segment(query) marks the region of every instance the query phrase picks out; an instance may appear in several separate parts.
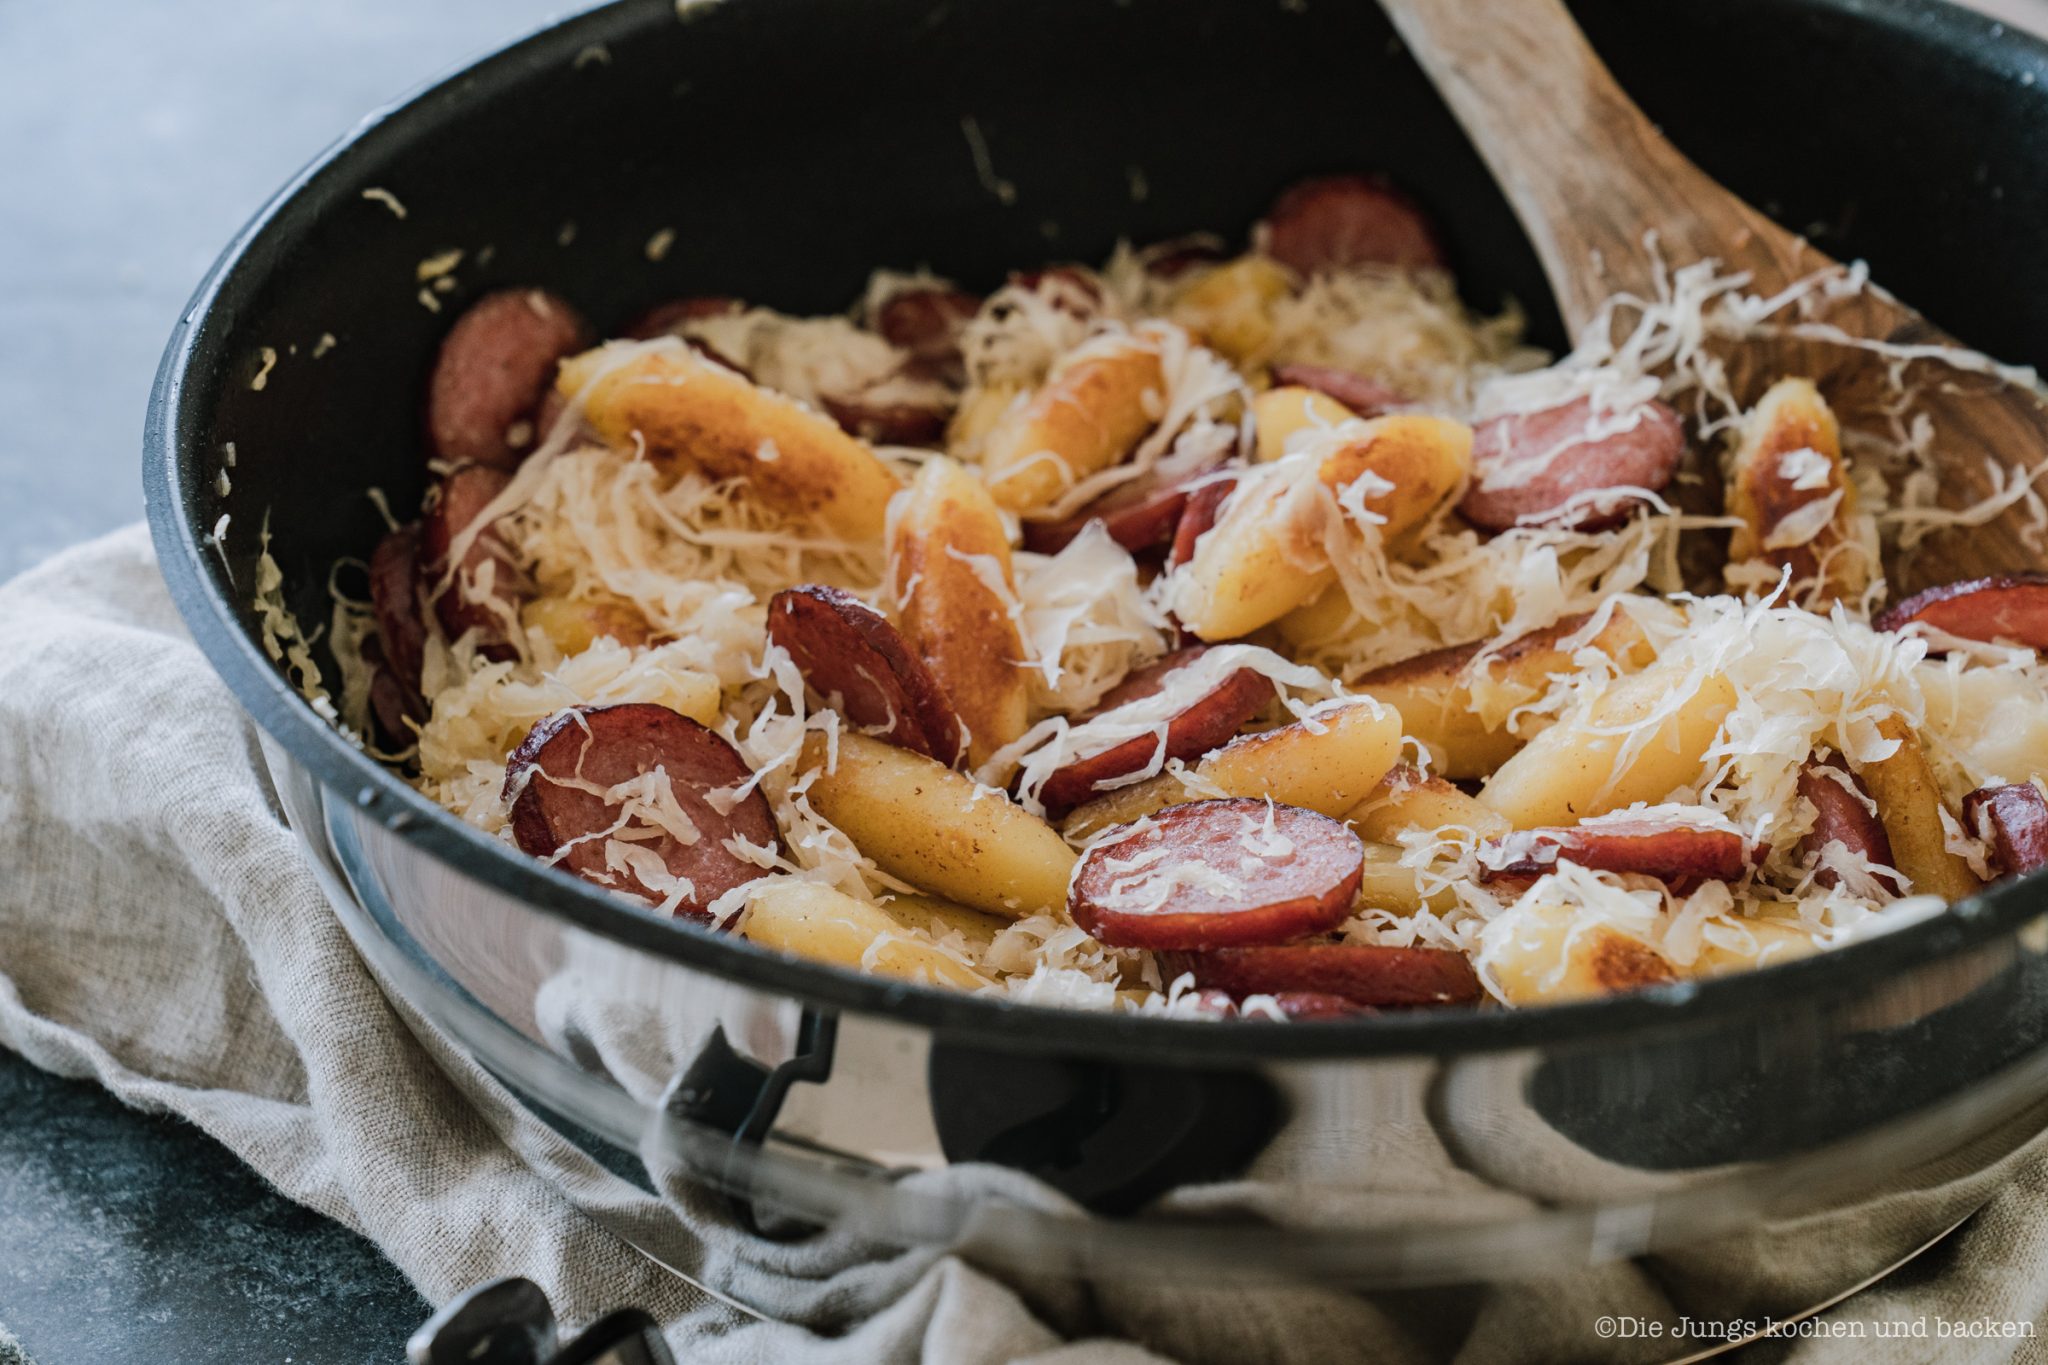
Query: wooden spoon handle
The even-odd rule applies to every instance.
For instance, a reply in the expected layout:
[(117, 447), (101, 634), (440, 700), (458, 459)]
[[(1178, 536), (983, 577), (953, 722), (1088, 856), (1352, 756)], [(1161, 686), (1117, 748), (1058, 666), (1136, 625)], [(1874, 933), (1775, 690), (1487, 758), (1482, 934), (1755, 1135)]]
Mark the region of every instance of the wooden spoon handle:
[[(1397, 30), (1486, 160), (1537, 249), (1568, 326), (1576, 333), (1606, 297), (1619, 290), (1641, 291), (1650, 283), (1650, 258), (1644, 247), (1645, 232), (1654, 228), (1666, 262), (1679, 265), (1708, 255), (1743, 260), (1759, 247), (1757, 234), (1783, 239), (1783, 231), (1711, 180), (1669, 143), (1624, 93), (1589, 44), (1561, 0), (1381, 0)], [(1805, 258), (1808, 269), (1826, 260), (1815, 254)]]

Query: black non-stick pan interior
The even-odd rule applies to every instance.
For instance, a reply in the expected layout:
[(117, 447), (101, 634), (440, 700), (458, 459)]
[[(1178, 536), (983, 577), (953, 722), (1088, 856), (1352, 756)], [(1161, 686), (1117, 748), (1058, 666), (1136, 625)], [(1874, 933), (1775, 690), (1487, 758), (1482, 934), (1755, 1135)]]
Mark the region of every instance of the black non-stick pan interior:
[[(1382, 170), (1412, 189), (1443, 224), (1465, 293), (1485, 309), (1517, 300), (1541, 342), (1563, 341), (1534, 256), (1474, 152), (1366, 0), (976, 0), (741, 0), (677, 7), (668, 0), (627, 0), (524, 43), (359, 131), (235, 246), (167, 356), (153, 416), (147, 482), (174, 589), (229, 602), (244, 639), (202, 637), (257, 715), (275, 730), (295, 703), (252, 677), (250, 589), (259, 528), (267, 523), (291, 607), (309, 624), (325, 619), (330, 565), (369, 553), (383, 526), (365, 490), (376, 486), (403, 517), (423, 491), (420, 402), (433, 348), (463, 302), (503, 284), (541, 284), (563, 293), (603, 327), (675, 294), (726, 293), (798, 313), (847, 307), (873, 266), (928, 266), (978, 289), (1042, 260), (1100, 261), (1120, 237), (1143, 242), (1208, 228), (1238, 240), (1275, 191), (1309, 172)], [(1935, 4), (1807, 0), (1583, 0), (1573, 8), (1630, 93), (1711, 173), (1839, 256), (1869, 258), (1878, 278), (1965, 340), (2015, 362), (2048, 359), (2048, 258), (2038, 248), (2048, 209), (2048, 54), (1976, 16)], [(423, 290), (421, 262), (459, 248), (452, 294)], [(329, 780), (380, 780), (336, 745), (315, 764)], [(226, 513), (225, 557), (191, 549)], [(228, 442), (237, 456), (225, 496), (215, 482)]]

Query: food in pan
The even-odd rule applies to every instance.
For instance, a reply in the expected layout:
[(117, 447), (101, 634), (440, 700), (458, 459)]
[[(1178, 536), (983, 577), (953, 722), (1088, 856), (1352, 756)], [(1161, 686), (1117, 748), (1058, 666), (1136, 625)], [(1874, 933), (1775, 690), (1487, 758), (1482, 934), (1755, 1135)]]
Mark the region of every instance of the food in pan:
[[(1905, 379), (1895, 433), (1846, 433), (1809, 377), (1787, 374), (1739, 410), (1705, 343), (1716, 328), (1767, 326), (1798, 299), (1752, 300), (1707, 262), (1672, 273), (1660, 298), (1626, 300), (1559, 361), (1522, 344), (1516, 315), (1478, 316), (1456, 296), (1440, 235), (1417, 204), (1377, 178), (1329, 175), (1283, 193), (1237, 255), (1201, 238), (1018, 274), (984, 298), (927, 275), (878, 274), (848, 315), (804, 318), (721, 297), (657, 306), (602, 343), (569, 302), (533, 288), (487, 294), (454, 321), (427, 385), (430, 492), (368, 561), (368, 605), (342, 599), (333, 622), (343, 721), (440, 804), (530, 855), (637, 903), (784, 951), (893, 978), (1035, 1001), (1194, 1016), (1323, 1019), (1396, 1008), (1560, 1002), (1788, 960), (1902, 923), (2048, 861), (2048, 578), (2014, 574), (1894, 597), (1885, 576), (1934, 534), (2017, 507), (2048, 523), (2027, 470), (2012, 470), (1993, 506), (1942, 511)], [(1724, 512), (1685, 511), (1716, 485)]]

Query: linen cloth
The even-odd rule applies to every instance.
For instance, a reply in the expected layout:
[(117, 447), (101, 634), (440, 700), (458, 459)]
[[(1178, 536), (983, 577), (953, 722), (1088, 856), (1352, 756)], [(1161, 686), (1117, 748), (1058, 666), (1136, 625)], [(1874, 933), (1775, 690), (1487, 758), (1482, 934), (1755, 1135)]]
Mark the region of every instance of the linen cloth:
[[(1994, 1171), (1959, 1181), (1932, 1167), (1879, 1205), (1815, 1220), (1796, 1244), (1774, 1230), (1533, 1285), (1369, 1297), (1318, 1289), (1224, 1289), (1120, 1277), (1087, 1285), (998, 1274), (932, 1250), (892, 1250), (829, 1234), (786, 1244), (749, 1235), (703, 1192), (672, 1186), (665, 1211), (652, 1196), (615, 1197), (596, 1217), (560, 1191), (591, 1182), (596, 1170), (420, 1020), (387, 998), (336, 920), (275, 801), (252, 727), (181, 627), (139, 526), (62, 554), (0, 588), (0, 1042), (56, 1073), (93, 1077), (131, 1105), (181, 1115), (216, 1137), (284, 1193), (371, 1238), (437, 1304), (480, 1280), (516, 1273), (539, 1282), (571, 1328), (615, 1307), (638, 1303), (662, 1319), (681, 1360), (696, 1362), (1033, 1362), (1043, 1365), (1236, 1362), (1652, 1360), (1686, 1354), (1671, 1342), (1595, 1335), (1600, 1314), (1664, 1322), (1714, 1303), (1744, 1302), (1786, 1312), (1836, 1290), (1872, 1235), (1908, 1215), (1975, 1216), (1928, 1258), (1828, 1315), (1862, 1336), (1796, 1338), (1775, 1349), (1800, 1362), (2000, 1359), (2007, 1347), (1972, 1339), (1874, 1339), (1875, 1323), (1989, 1320), (2030, 1326), (2014, 1357), (2048, 1360), (2048, 1149), (2036, 1142)], [(651, 1263), (614, 1229), (668, 1214), (680, 1218), (702, 1245), (685, 1271), (772, 1319), (737, 1310)]]

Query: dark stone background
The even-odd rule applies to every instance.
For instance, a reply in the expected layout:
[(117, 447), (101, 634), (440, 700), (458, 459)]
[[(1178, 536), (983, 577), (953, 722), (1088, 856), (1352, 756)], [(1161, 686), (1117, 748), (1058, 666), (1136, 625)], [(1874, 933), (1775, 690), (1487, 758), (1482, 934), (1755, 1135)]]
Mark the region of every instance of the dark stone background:
[(279, 184), (375, 107), (559, 14), (588, 6), (568, 0), (0, 0), (0, 581), (56, 549), (141, 517), (139, 443), (150, 380), (174, 319), (218, 251)]

